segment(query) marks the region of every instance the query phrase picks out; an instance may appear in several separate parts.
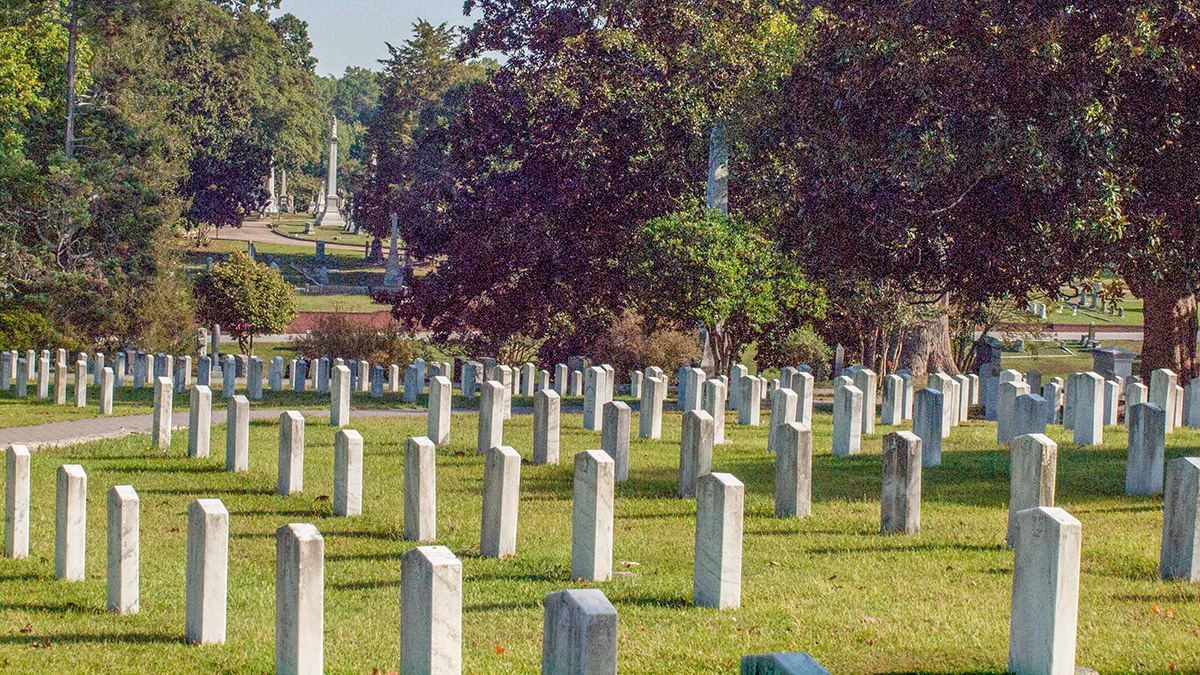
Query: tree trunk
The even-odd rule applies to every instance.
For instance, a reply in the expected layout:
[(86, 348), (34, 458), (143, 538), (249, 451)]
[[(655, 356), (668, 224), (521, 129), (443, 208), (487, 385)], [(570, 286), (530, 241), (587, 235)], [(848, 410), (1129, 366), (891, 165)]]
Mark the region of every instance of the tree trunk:
[(912, 375), (919, 377), (926, 375), (930, 372), (942, 372), (952, 376), (960, 374), (954, 360), (949, 331), (948, 314), (949, 300), (947, 295), (943, 295), (935, 305), (942, 311), (928, 324), (914, 331), (905, 344), (900, 361), (908, 368)]
[(1180, 383), (1188, 382), (1197, 375), (1196, 353), (1197, 349), (1197, 302), (1195, 289), (1179, 284), (1163, 282), (1144, 286), (1140, 295), (1144, 302), (1144, 337), (1141, 366), (1142, 378), (1148, 380), (1149, 373), (1160, 368), (1168, 368), (1178, 374)]

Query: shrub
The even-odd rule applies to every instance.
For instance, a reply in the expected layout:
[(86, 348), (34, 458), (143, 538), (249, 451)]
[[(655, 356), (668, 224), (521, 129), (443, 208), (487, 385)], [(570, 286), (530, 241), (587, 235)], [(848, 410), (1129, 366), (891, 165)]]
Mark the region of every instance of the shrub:
[(609, 326), (609, 330), (599, 339), (587, 356), (597, 363), (607, 363), (623, 374), (650, 366), (658, 366), (672, 373), (678, 368), (699, 360), (701, 349), (696, 335), (673, 330), (661, 329), (647, 332), (643, 318), (637, 313), (631, 310), (625, 312)]
[(833, 351), (809, 325), (788, 331), (785, 335), (771, 335), (769, 339), (760, 340), (757, 360), (760, 367), (781, 367), (809, 364), (817, 374), (823, 372), (825, 364), (830, 363), (833, 357)]
[(0, 310), (0, 342), (5, 349), (18, 350), (39, 349), (59, 344), (62, 338), (54, 331), (41, 313), (19, 308), (8, 308)]
[(225, 262), (216, 265), (196, 282), (197, 315), (200, 321), (207, 324), (220, 324), (223, 330), (237, 338), (242, 352), (247, 354), (253, 345), (253, 336), (258, 334), (281, 333), (296, 316), (295, 300), (291, 286), (285, 281), (279, 271), (253, 260), (243, 252), (233, 252)]
[(376, 364), (397, 364), (404, 368), (414, 361), (413, 346), (396, 324), (391, 324), (382, 328), (353, 321), (346, 314), (330, 314), (320, 319), (316, 328), (304, 336), (294, 340), (293, 345), (304, 358), (337, 357), (346, 359), (363, 360)]

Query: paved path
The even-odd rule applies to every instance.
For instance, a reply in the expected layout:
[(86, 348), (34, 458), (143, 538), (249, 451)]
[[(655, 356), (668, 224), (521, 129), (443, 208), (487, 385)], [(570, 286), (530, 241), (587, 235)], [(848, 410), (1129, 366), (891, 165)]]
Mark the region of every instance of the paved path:
[[(265, 243), (295, 246), (307, 246), (315, 249), (317, 241), (295, 239), (283, 236), (271, 229), (266, 221), (245, 221), (240, 228), (234, 227), (227, 227), (221, 228), (213, 240), (254, 241), (256, 243)], [(364, 247), (360, 245), (344, 244), (326, 241), (326, 250), (340, 250), (364, 252)]]
[[(6, 447), (11, 444), (24, 444), (31, 450), (42, 448), (67, 446), (96, 440), (121, 438), (133, 434), (147, 434), (151, 433), (152, 415), (145, 414), (128, 416), (106, 417), (58, 422), (32, 426), (15, 427), (0, 429), (0, 447)], [(350, 419), (426, 415), (425, 409), (365, 409), (352, 411)], [(275, 419), (284, 411), (280, 409), (251, 409), (250, 414), (251, 419)], [(189, 412), (174, 412), (172, 422), (174, 429), (187, 429)], [(329, 411), (324, 409), (299, 411), (306, 417), (328, 420)], [(226, 410), (212, 410), (211, 421), (213, 425), (224, 424), (226, 415)]]

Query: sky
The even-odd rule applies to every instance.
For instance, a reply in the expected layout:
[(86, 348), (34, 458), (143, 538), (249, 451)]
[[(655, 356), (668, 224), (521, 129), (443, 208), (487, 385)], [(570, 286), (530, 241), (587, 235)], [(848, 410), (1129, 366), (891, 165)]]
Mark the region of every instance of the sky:
[(280, 12), (292, 14), (309, 23), (309, 34), (313, 47), (313, 54), (319, 61), (316, 69), (318, 75), (341, 75), (347, 66), (359, 66), (379, 70), (378, 60), (388, 57), (385, 41), (397, 45), (411, 36), (411, 26), (419, 17), (434, 24), (468, 25), (472, 19), (463, 15), (463, 0), (283, 0)]

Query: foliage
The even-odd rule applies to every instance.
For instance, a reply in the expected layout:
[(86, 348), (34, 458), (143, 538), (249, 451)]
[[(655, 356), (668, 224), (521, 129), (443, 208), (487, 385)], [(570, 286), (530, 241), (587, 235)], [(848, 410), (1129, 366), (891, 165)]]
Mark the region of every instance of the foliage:
[(39, 312), (15, 306), (0, 309), (0, 342), (6, 349), (23, 351), (33, 349), (40, 349), (61, 346), (66, 347), (61, 338)]
[(332, 313), (321, 317), (316, 328), (292, 342), (297, 351), (306, 359), (330, 357), (359, 360), (365, 359), (370, 363), (386, 365), (396, 364), (403, 368), (412, 363), (415, 358), (412, 343), (401, 331), (398, 325), (390, 323), (383, 328), (358, 322), (346, 314)]
[(807, 325), (794, 330), (768, 333), (760, 339), (755, 361), (759, 368), (798, 366), (806, 363), (812, 367), (815, 376), (825, 373), (827, 365), (833, 362), (834, 353), (818, 333)]
[(694, 205), (690, 209), (652, 220), (634, 231), (627, 260), (630, 287), (637, 290), (633, 297), (652, 329), (661, 324), (684, 330), (708, 327), (717, 371), (726, 372), (731, 364), (737, 361), (745, 347), (786, 320), (819, 315), (824, 309), (824, 293), (810, 284), (796, 266), (779, 254), (758, 225)]
[(236, 337), (243, 353), (248, 353), (253, 346), (253, 337), (257, 334), (281, 333), (296, 316), (294, 295), (291, 287), (277, 270), (255, 261), (241, 251), (234, 251), (225, 262), (214, 265), (212, 270), (198, 279), (195, 286), (198, 319), (204, 324), (220, 324), (227, 333)]
[(586, 353), (596, 362), (612, 365), (618, 373), (624, 374), (653, 365), (672, 373), (680, 367), (698, 363), (701, 355), (696, 332), (685, 332), (663, 328), (649, 329), (643, 317), (633, 310), (626, 310), (617, 320), (612, 323)]

